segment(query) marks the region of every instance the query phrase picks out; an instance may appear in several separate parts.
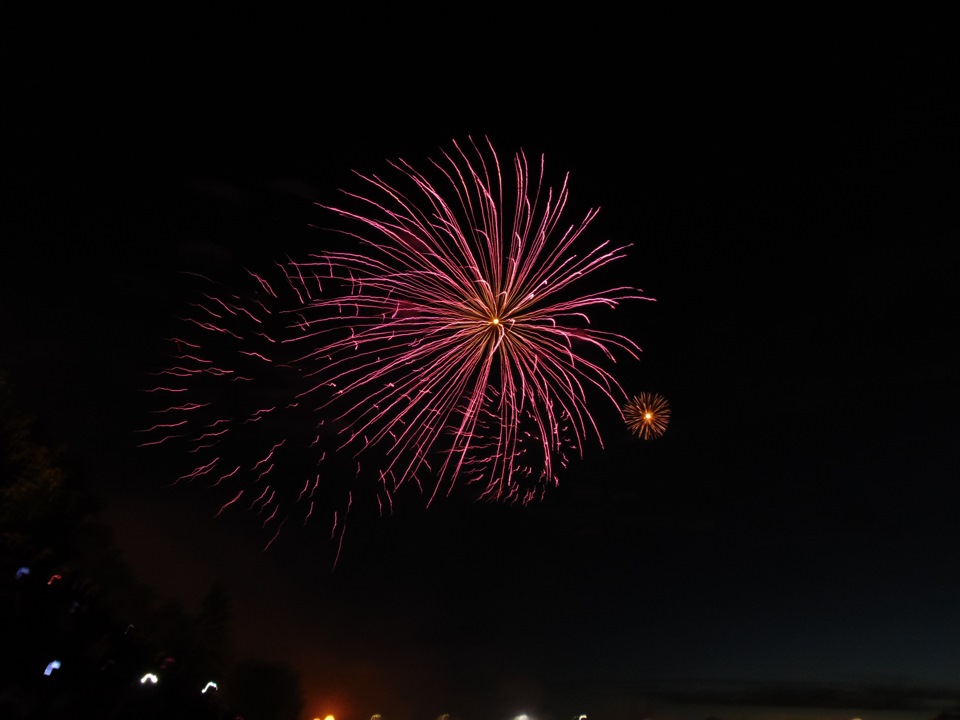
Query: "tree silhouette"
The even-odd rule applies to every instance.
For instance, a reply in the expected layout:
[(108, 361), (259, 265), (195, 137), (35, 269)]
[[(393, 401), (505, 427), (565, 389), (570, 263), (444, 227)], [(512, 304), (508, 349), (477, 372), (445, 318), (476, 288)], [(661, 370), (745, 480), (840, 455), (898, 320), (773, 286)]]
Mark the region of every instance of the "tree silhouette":
[[(233, 708), (225, 679), (230, 673), (230, 603), (224, 586), (213, 584), (195, 616), (173, 602), (157, 605), (154, 593), (135, 580), (107, 528), (94, 517), (98, 504), (64, 462), (64, 455), (35, 440), (31, 420), (16, 410), (8, 378), (0, 371), (0, 623), (4, 652), (0, 654), (0, 718), (7, 720), (39, 720), (80, 717), (147, 720), (176, 717), (185, 720), (229, 720), (241, 714), (247, 720), (296, 720), (302, 704), (297, 674), (287, 665), (253, 660), (243, 663), (232, 673), (232, 697), (246, 709)], [(141, 682), (147, 671), (158, 676), (158, 683)], [(202, 692), (211, 680), (221, 689)]]

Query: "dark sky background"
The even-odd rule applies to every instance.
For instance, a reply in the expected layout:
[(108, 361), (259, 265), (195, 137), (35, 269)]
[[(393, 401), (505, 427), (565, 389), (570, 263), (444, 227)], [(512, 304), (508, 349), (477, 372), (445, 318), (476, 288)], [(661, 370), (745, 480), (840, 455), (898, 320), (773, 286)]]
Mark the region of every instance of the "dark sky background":
[[(349, 32), (332, 22), (276, 51), (246, 38), (184, 48), (159, 42), (41, 44), (7, 68), (0, 360), (24, 405), (41, 417), (50, 435), (73, 450), (95, 482), (125, 558), (157, 592), (194, 607), (215, 580), (224, 584), (235, 606), (238, 651), (292, 663), (308, 697), (303, 717), (453, 717), (614, 718), (928, 718), (960, 703), (960, 441), (956, 192), (958, 107), (955, 45), (941, 23), (871, 22), (826, 28), (812, 20), (662, 24), (606, 16), (466, 34), (393, 33), (385, 17), (378, 32)], [(212, 516), (225, 498), (198, 486), (169, 487), (179, 458), (138, 449), (135, 430), (149, 423), (142, 390), (168, 357), (164, 340), (189, 296), (181, 271), (231, 274), (322, 247), (325, 216), (312, 202), (333, 202), (354, 171), (379, 172), (400, 156), (416, 167), (467, 136), (490, 138), (502, 156), (544, 154), (554, 184), (571, 172), (570, 221), (600, 205), (587, 237), (634, 245), (610, 276), (642, 288), (658, 301), (618, 311), (615, 324), (644, 348), (642, 361), (619, 378), (628, 392), (657, 391), (670, 400), (674, 418), (663, 439), (645, 444), (630, 435), (609, 408), (597, 408), (606, 448), (590, 447), (541, 504), (525, 508), (450, 501), (425, 509), (411, 496), (383, 520), (355, 512), (335, 571), (325, 528), (284, 537), (267, 552), (256, 518)]]

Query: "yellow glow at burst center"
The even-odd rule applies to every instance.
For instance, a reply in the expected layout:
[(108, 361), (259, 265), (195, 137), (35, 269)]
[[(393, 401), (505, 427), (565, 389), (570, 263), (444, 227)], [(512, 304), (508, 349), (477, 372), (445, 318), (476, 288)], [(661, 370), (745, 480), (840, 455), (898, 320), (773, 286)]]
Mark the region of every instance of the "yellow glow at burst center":
[(493, 318), (491, 322), (492, 322), (493, 325), (498, 325), (499, 323), (499, 318)]
[(653, 418), (653, 414), (650, 412), (646, 412), (644, 416), (644, 419), (649, 421), (650, 420)]

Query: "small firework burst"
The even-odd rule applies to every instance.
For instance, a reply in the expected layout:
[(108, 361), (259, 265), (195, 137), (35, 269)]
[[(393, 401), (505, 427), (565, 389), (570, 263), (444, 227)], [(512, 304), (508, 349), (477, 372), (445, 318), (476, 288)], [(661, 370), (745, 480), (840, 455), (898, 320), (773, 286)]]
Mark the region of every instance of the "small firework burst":
[(656, 393), (642, 393), (633, 397), (623, 408), (625, 420), (629, 429), (641, 438), (646, 440), (663, 435), (669, 423), (670, 415), (669, 405), (665, 398)]

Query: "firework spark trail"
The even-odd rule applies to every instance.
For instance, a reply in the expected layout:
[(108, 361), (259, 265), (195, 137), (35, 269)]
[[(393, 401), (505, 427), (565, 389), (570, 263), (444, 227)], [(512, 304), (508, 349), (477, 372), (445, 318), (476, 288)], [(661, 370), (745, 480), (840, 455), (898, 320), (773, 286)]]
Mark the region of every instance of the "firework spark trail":
[[(618, 409), (626, 396), (612, 374), (580, 351), (580, 345), (591, 346), (612, 362), (616, 350), (636, 359), (640, 347), (622, 335), (589, 328), (588, 311), (598, 306), (614, 308), (623, 300), (649, 299), (628, 286), (582, 295), (559, 295), (584, 277), (625, 256), (625, 248), (602, 244), (577, 256), (572, 248), (598, 212), (594, 210), (556, 237), (568, 196), (567, 177), (558, 192), (544, 188), (544, 162), (534, 176), (522, 151), (514, 159), (516, 194), (512, 207), (505, 206), (500, 162), (488, 141), (489, 159), (473, 141), (431, 164), (444, 183), (440, 187), (403, 160), (390, 165), (417, 191), (416, 201), (379, 177), (360, 175), (383, 199), (347, 192), (366, 212), (323, 206), (366, 229), (344, 233), (362, 245), (362, 251), (327, 252), (292, 265), (286, 276), (299, 278), (308, 301), (302, 312), (305, 334), (293, 342), (309, 344), (299, 362), (317, 361), (312, 388), (300, 396), (325, 396), (320, 408), (336, 411), (344, 436), (340, 449), (351, 447), (358, 454), (378, 445), (385, 454), (383, 474), (395, 488), (422, 475), (432, 476), (429, 503), (446, 484), (448, 493), (462, 472), (485, 483), (480, 496), (500, 499), (532, 496), (520, 483), (556, 483), (555, 460), (564, 449), (557, 429), (563, 422), (578, 453), (587, 436), (601, 437), (588, 405), (589, 394), (597, 389)], [(536, 428), (543, 463), (540, 470), (520, 465), (520, 428), (530, 423)], [(341, 286), (331, 295), (320, 292), (320, 281)], [(435, 470), (429, 460), (435, 452), (442, 456)]]
[[(313, 466), (307, 467), (303, 457), (315, 455), (303, 437), (312, 429), (303, 419), (310, 414), (293, 399), (301, 372), (283, 361), (279, 340), (287, 331), (288, 318), (280, 310), (293, 310), (299, 305), (299, 295), (280, 297), (278, 290), (285, 280), (273, 284), (261, 274), (248, 272), (244, 281), (254, 289), (242, 293), (230, 292), (223, 285), (195, 273), (186, 273), (203, 287), (198, 293), (200, 300), (189, 304), (189, 313), (179, 319), (190, 331), (189, 340), (180, 337), (170, 338), (175, 351), (171, 365), (155, 374), (164, 380), (146, 391), (167, 404), (154, 411), (163, 420), (140, 431), (144, 436), (141, 446), (152, 446), (177, 441), (185, 445), (193, 462), (189, 469), (178, 476), (176, 482), (207, 481), (208, 486), (228, 488), (234, 497), (220, 506), (217, 516), (239, 501), (247, 489), (250, 497), (257, 497), (250, 506), (263, 516), (262, 527), (274, 526), (277, 533), (298, 501), (307, 496), (312, 502), (320, 478)], [(311, 489), (296, 493), (291, 489), (305, 477), (317, 477)], [(299, 436), (300, 446), (290, 440), (290, 435)], [(182, 399), (184, 392), (194, 399), (188, 402)]]

